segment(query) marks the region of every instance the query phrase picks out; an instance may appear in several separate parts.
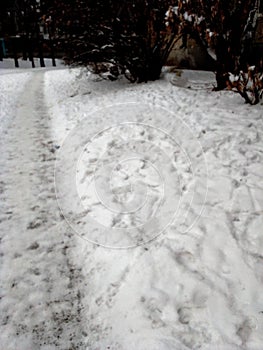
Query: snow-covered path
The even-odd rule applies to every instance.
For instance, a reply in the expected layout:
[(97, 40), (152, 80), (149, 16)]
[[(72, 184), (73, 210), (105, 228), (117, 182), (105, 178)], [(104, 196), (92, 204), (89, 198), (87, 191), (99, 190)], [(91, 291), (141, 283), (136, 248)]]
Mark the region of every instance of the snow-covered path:
[(65, 228), (61, 219), (56, 200), (54, 182), (54, 166), (56, 146), (53, 142), (50, 135), (50, 119), (47, 112), (43, 88), (44, 72), (35, 72), (27, 83), (22, 94), (18, 99), (18, 106), (15, 118), (1, 141), (1, 160), (0, 171), (2, 194), (2, 201), (1, 208), (2, 216), (0, 225), (1, 231), (1, 277), (3, 294), (1, 300), (1, 312), (3, 317), (1, 349), (39, 349), (40, 347), (53, 349), (57, 346), (70, 348), (70, 344), (81, 345), (81, 302), (80, 297), (81, 273), (79, 268), (73, 265), (69, 253), (74, 241)]
[[(76, 350), (197, 350), (261, 350), (263, 341), (263, 243), (262, 234), (263, 216), (263, 119), (262, 106), (251, 107), (244, 104), (238, 95), (228, 92), (211, 93), (213, 78), (209, 73), (189, 72), (177, 77), (167, 75), (161, 81), (133, 86), (125, 81), (110, 82), (100, 81), (78, 69), (44, 70), (9, 72), (0, 76), (1, 109), (0, 169), (1, 295), (0, 350)], [(140, 245), (149, 239), (162, 221), (156, 221), (144, 231), (142, 237), (127, 235), (129, 225), (136, 225), (136, 221), (127, 221), (120, 209), (116, 216), (113, 210), (108, 213), (102, 203), (111, 198), (105, 187), (110, 183), (113, 194), (122, 199), (133, 191), (132, 184), (139, 199), (144, 192), (143, 181), (147, 186), (149, 203), (142, 215), (131, 219), (141, 220), (155, 215), (153, 209), (161, 193), (158, 178), (151, 168), (151, 164), (159, 166), (157, 173), (166, 174), (168, 192), (164, 192), (167, 203), (163, 212), (164, 221), (177, 204), (178, 188), (181, 196), (179, 218), (151, 243)], [(104, 180), (107, 173), (99, 172), (102, 202), (94, 194), (88, 185), (97, 163), (102, 165), (99, 159), (116, 161), (118, 172), (112, 171), (116, 179)], [(126, 157), (132, 163), (122, 168), (122, 150), (128, 156), (137, 150), (145, 152), (145, 162)], [(135, 238), (139, 246), (133, 249), (110, 249), (92, 244), (90, 240), (110, 246), (134, 243)], [(107, 227), (104, 231), (97, 230), (86, 221), (87, 213)], [(86, 210), (84, 214), (76, 209), (74, 184)], [(68, 177), (77, 150), (83, 150), (73, 176)], [(114, 229), (119, 226), (124, 234), (116, 238)], [(60, 166), (54, 183), (55, 163)], [(185, 150), (190, 159), (191, 167), (187, 166), (188, 159), (181, 150)], [(95, 136), (87, 147), (89, 135)], [(188, 230), (182, 230), (183, 224), (189, 225)], [(175, 146), (168, 134), (177, 140)], [(166, 156), (172, 154), (168, 163)], [(106, 203), (113, 206), (113, 200)], [(120, 122), (133, 122), (126, 125)]]

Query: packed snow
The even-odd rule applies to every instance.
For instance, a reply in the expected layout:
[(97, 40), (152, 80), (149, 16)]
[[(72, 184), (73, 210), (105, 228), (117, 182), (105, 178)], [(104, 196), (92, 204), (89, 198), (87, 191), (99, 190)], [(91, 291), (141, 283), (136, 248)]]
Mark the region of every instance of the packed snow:
[(161, 80), (144, 84), (131, 84), (125, 80), (109, 82), (82, 69), (33, 69), (3, 70), (0, 75), (1, 121), (0, 191), (1, 199), (0, 229), (1, 233), (1, 324), (0, 339), (1, 349), (10, 350), (44, 349), (135, 350), (236, 349), (261, 350), (263, 342), (263, 215), (263, 111), (260, 105), (251, 107), (245, 104), (239, 94), (227, 91), (213, 92), (214, 73), (191, 71), (164, 72)]

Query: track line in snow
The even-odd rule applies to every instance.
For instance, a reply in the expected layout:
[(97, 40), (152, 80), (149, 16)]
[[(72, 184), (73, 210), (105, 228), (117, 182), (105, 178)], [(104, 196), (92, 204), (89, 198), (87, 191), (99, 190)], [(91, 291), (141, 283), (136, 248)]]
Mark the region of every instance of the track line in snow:
[(74, 238), (68, 230), (61, 217), (57, 206), (54, 185), (54, 167), (56, 147), (50, 137), (50, 119), (45, 103), (45, 98), (43, 89), (45, 72), (36, 71), (33, 75), (22, 94), (15, 118), (2, 143), (1, 167), (0, 174), (1, 180), (4, 185), (2, 208), (5, 214), (0, 223), (2, 244), (1, 249), (1, 278), (3, 282), (1, 303), (2, 325), (2, 338), (1, 343), (4, 349), (50, 349), (56, 347), (63, 349), (75, 349), (83, 345), (82, 312), (81, 292), (82, 276), (81, 267), (74, 264), (72, 256), (74, 249)]

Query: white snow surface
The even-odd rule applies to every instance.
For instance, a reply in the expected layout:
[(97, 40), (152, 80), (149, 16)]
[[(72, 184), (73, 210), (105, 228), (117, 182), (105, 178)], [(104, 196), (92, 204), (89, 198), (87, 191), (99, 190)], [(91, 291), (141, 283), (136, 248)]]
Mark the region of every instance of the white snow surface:
[(214, 74), (206, 72), (186, 71), (181, 74), (165, 73), (161, 80), (144, 84), (131, 84), (124, 80), (113, 82), (103, 80), (80, 69), (40, 69), (36, 70), (8, 70), (0, 76), (1, 131), (0, 182), (1, 206), (0, 222), (1, 242), (1, 313), (0, 348), (6, 350), (52, 349), (127, 350), (183, 350), (187, 349), (218, 350), (261, 350), (263, 342), (263, 142), (263, 111), (260, 105), (252, 107), (245, 104), (239, 95), (230, 91), (212, 92)]

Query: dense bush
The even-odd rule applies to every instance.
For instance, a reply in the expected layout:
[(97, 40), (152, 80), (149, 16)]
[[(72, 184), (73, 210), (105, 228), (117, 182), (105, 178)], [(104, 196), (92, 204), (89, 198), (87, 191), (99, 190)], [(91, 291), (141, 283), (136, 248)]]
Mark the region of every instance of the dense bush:
[[(47, 18), (52, 18), (52, 24), (55, 35), (59, 37), (64, 44), (67, 63), (85, 65), (93, 68), (97, 73), (109, 69), (112, 80), (123, 72), (129, 80), (139, 82), (158, 79), (172, 47), (177, 32), (175, 27), (172, 31), (167, 29), (164, 22), (164, 16), (168, 6), (168, 0), (128, 0), (124, 2), (113, 0), (105, 2), (75, 0), (73, 1), (56, 2), (47, 10)], [(46, 1), (45, 7), (48, 8)]]
[(171, 28), (179, 26), (179, 32), (183, 37), (183, 47), (186, 47), (187, 37), (190, 36), (196, 39), (199, 44), (204, 46), (216, 62), (216, 68), (217, 89), (234, 88), (245, 98), (246, 102), (253, 104), (258, 103), (261, 95), (263, 79), (262, 72), (262, 57), (254, 57), (251, 53), (251, 46), (253, 42), (257, 21), (257, 16), (259, 8), (259, 1), (255, 0), (240, 1), (236, 0), (229, 1), (219, 0), (191, 0), (185, 1), (179, 0), (176, 6), (170, 6), (166, 16), (166, 25)]

